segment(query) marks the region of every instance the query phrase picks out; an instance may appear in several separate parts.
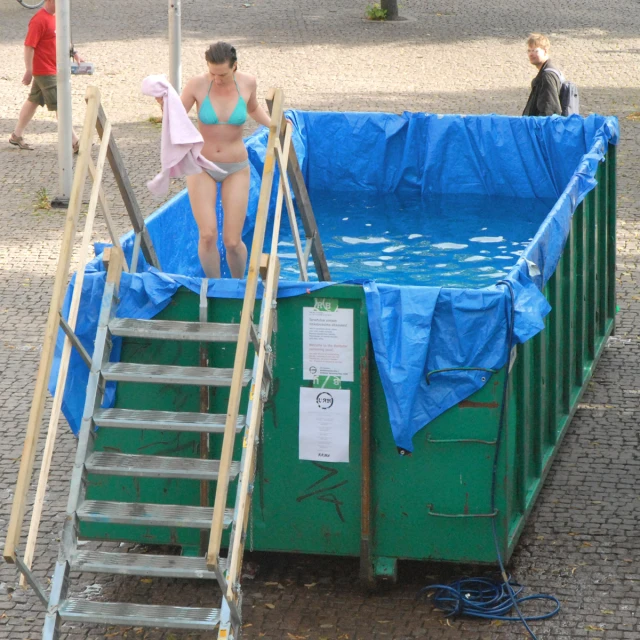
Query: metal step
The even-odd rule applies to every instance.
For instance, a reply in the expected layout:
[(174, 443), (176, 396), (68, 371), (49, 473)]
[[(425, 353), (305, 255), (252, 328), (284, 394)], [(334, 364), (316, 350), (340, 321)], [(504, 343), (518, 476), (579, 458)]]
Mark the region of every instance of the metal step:
[[(97, 426), (119, 428), (164, 430), (171, 431), (211, 433), (223, 433), (227, 414), (212, 414), (185, 412), (176, 412), (111, 408), (95, 410), (94, 421)], [(245, 416), (239, 416), (236, 425), (236, 430), (240, 431), (245, 425)]]
[[(153, 526), (178, 527), (200, 529), (210, 529), (213, 516), (213, 509), (209, 507), (204, 507), (180, 505), (169, 505), (88, 500), (81, 504), (77, 511), (77, 516), (81, 521), (111, 524), (121, 524)], [(224, 526), (227, 527), (232, 523), (233, 509), (225, 509)]]
[(239, 323), (207, 323), (178, 321), (122, 319), (118, 318), (109, 321), (109, 329), (112, 334), (117, 336), (149, 339), (176, 340), (203, 342), (237, 342), (239, 331)]
[[(178, 478), (214, 481), (218, 479), (220, 461), (195, 458), (129, 454), (96, 451), (84, 462), (88, 472), (103, 475), (138, 477)], [(239, 472), (239, 462), (233, 462), (230, 471), (230, 479), (233, 480)]]
[[(71, 559), (71, 567), (73, 571), (111, 574), (194, 579), (216, 579), (216, 574), (212, 571), (208, 571), (204, 557), (193, 557), (160, 555), (94, 551), (82, 551), (76, 550)], [(219, 567), (222, 572), (226, 569), (226, 558), (219, 558)]]
[[(110, 381), (174, 384), (189, 384), (200, 386), (227, 387), (231, 385), (233, 369), (229, 368), (218, 368), (148, 364), (122, 363), (108, 363), (102, 367), (101, 373), (105, 380)], [(245, 387), (251, 379), (251, 370), (245, 368), (242, 383)]]
[(220, 609), (195, 608), (121, 603), (95, 602), (70, 598), (61, 603), (58, 612), (63, 620), (84, 623), (92, 622), (107, 625), (117, 625), (139, 627), (151, 627), (199, 630), (215, 630), (220, 620)]

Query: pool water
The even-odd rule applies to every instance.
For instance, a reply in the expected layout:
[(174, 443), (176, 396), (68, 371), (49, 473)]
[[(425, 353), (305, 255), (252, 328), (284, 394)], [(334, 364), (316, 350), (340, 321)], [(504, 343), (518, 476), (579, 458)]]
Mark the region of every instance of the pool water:
[[(488, 286), (508, 273), (551, 209), (556, 200), (531, 199), (462, 194), (422, 196), (418, 193), (381, 194), (363, 191), (351, 192), (312, 191), (310, 197), (326, 255), (332, 281), (337, 282), (355, 278), (368, 278), (388, 284), (476, 287)], [(299, 271), (288, 220), (284, 211), (278, 253), (281, 260), (283, 278), (297, 279)], [(317, 279), (310, 259), (310, 279)]]

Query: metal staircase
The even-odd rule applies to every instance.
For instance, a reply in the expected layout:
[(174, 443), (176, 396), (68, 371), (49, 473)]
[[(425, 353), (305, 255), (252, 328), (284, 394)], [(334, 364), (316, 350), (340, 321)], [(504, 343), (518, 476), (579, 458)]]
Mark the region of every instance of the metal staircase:
[[(89, 601), (68, 597), (71, 572), (86, 572), (157, 577), (217, 580), (223, 589), (227, 589), (227, 558), (218, 558), (214, 571), (208, 568), (206, 558), (82, 550), (78, 548), (78, 529), (83, 522), (152, 526), (197, 528), (209, 531), (215, 510), (207, 506), (90, 500), (86, 498), (87, 474), (97, 474), (136, 477), (174, 478), (215, 482), (220, 480), (221, 460), (130, 454), (95, 451), (96, 427), (185, 431), (207, 434), (224, 434), (228, 416), (204, 413), (155, 411), (151, 410), (101, 409), (106, 383), (110, 381), (173, 385), (232, 386), (234, 369), (117, 363), (109, 362), (113, 336), (138, 337), (177, 341), (195, 341), (201, 343), (238, 341), (240, 324), (116, 319), (122, 259), (121, 252), (112, 252), (106, 281), (71, 486), (59, 557), (55, 570), (43, 634), (43, 640), (57, 640), (63, 621), (213, 631), (220, 625), (220, 638), (238, 638), (240, 621), (239, 597), (216, 608), (200, 608)], [(225, 507), (222, 513), (222, 527), (243, 528), (244, 514)], [(262, 412), (261, 402), (268, 395), (269, 365), (265, 362), (262, 390), (252, 401), (253, 411)], [(267, 349), (270, 343), (272, 322), (263, 319), (263, 330), (252, 329)], [(257, 372), (242, 367), (237, 376), (241, 387), (256, 383)], [(238, 476), (246, 459), (246, 452), (242, 460), (231, 461), (226, 477), (229, 482)], [(245, 427), (246, 416), (238, 416), (234, 422), (233, 435)], [(206, 280), (201, 292), (201, 307), (206, 305)], [(267, 314), (273, 316), (275, 299)], [(251, 484), (254, 475), (246, 474)]]
[[(65, 374), (70, 348), (75, 347), (91, 367), (59, 554), (48, 596), (29, 569), (36, 537), (30, 535), (24, 561), (17, 551), (41, 416), (32, 411), (4, 555), (6, 561), (13, 562), (47, 607), (42, 640), (58, 640), (64, 622), (184, 629), (194, 631), (217, 631), (219, 640), (238, 640), (241, 632), (241, 570), (252, 496), (262, 416), (272, 380), (273, 355), (271, 341), (275, 321), (277, 286), (281, 272), (277, 252), (283, 200), (297, 237), (297, 228), (287, 173), (299, 198), (307, 239), (305, 252), (296, 240), (302, 279), (307, 280), (306, 263), (312, 254), (320, 279), (328, 278), (327, 265), (291, 141), (291, 124), (284, 119), (282, 91), (273, 89), (268, 101), (272, 116), (240, 323), (207, 323), (207, 280), (203, 280), (200, 296), (200, 322), (116, 318), (121, 272), (134, 269), (137, 254), (128, 268), (118, 242), (111, 248), (93, 355), (90, 359), (73, 333), (76, 316), (60, 322), (68, 337), (60, 368)], [(215, 580), (222, 591), (210, 608), (99, 602), (70, 597), (75, 572), (136, 576)], [(202, 557), (192, 557), (86, 550), (78, 546), (81, 523), (201, 529)], [(190, 479), (200, 481), (200, 506), (87, 499), (88, 474), (140, 478)], [(95, 446), (98, 427), (200, 433), (200, 458), (191, 458), (98, 451)], [(101, 408), (108, 381), (166, 385), (194, 385), (201, 388), (200, 412), (192, 412)], [(112, 342), (117, 337), (200, 343), (200, 366), (184, 366), (110, 362)], [(110, 129), (99, 104), (99, 92), (93, 88), (88, 93), (88, 113), (84, 128), (93, 127), (98, 113), (98, 132), (105, 131), (97, 174), (90, 161), (91, 134), (83, 132), (80, 161), (84, 160), (83, 176), (75, 182), (70, 209), (77, 209), (88, 168), (97, 177), (89, 210), (95, 212), (97, 196), (108, 214), (100, 185)], [(210, 367), (206, 355), (206, 345), (214, 342), (235, 343), (234, 368)], [(262, 253), (275, 167), (281, 168), (270, 252)], [(208, 414), (208, 387), (229, 387), (227, 414)], [(137, 245), (149, 259), (155, 255), (144, 225), (136, 218)], [(208, 438), (212, 433), (223, 437), (219, 460), (208, 459)], [(55, 336), (54, 315), (58, 313), (62, 289), (58, 282), (46, 335)], [(51, 345), (46, 346), (38, 376), (45, 380), (50, 369)], [(260, 276), (264, 284), (258, 324), (253, 323)], [(244, 415), (240, 415), (241, 392), (249, 384), (249, 398)], [(235, 437), (243, 430), (240, 460), (233, 458)], [(238, 481), (233, 509), (228, 506), (229, 482)], [(229, 530), (228, 552), (221, 555), (223, 530)], [(245, 368), (250, 345), (255, 351), (252, 370)], [(215, 482), (215, 500), (210, 508), (208, 494), (210, 482)], [(65, 383), (56, 393), (55, 407), (58, 412)], [(40, 512), (31, 527), (37, 537)], [(68, 270), (70, 254), (67, 248), (65, 258)], [(44, 400), (36, 395), (34, 406)], [(128, 185), (125, 173), (119, 180)], [(79, 304), (74, 295), (73, 310)]]

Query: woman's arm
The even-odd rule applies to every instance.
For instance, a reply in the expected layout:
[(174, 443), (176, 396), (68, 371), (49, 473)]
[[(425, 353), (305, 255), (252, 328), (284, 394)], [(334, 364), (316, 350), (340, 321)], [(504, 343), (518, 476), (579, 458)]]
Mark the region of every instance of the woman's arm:
[(195, 90), (195, 86), (197, 83), (197, 78), (193, 78), (188, 81), (183, 90), (181, 96), (181, 100), (185, 109), (188, 114), (196, 102)]
[[(194, 82), (195, 78), (188, 81), (184, 88), (180, 97), (183, 105), (187, 113), (188, 114), (191, 109), (196, 101), (194, 89)], [(164, 106), (164, 99), (159, 96), (156, 100), (160, 106), (162, 111)]]
[(252, 88), (249, 100), (247, 104), (247, 111), (249, 116), (259, 124), (266, 126), (270, 126), (271, 118), (264, 108), (258, 103), (256, 95), (257, 91), (257, 84), (255, 79), (252, 79), (251, 86)]

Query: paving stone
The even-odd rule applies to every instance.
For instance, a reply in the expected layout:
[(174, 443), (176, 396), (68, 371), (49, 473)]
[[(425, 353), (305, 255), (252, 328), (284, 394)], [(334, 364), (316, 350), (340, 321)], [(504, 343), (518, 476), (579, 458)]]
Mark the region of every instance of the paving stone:
[[(552, 36), (553, 58), (580, 87), (583, 111), (619, 115), (622, 133), (618, 156), (618, 332), (608, 346), (571, 425), (509, 568), (530, 589), (557, 594), (564, 608), (557, 618), (533, 624), (538, 637), (559, 640), (582, 638), (638, 640), (640, 531), (638, 403), (640, 394), (640, 299), (638, 294), (640, 123), (626, 117), (639, 109), (640, 14), (634, 0), (621, 0), (612, 7), (594, 0), (580, 2), (488, 0), (482, 2), (402, 0), (403, 22), (377, 24), (362, 19), (367, 0), (262, 0), (213, 2), (183, 0), (183, 78), (204, 70), (203, 51), (212, 39), (226, 39), (238, 45), (241, 68), (257, 74), (261, 96), (271, 85), (284, 87), (287, 105), (301, 109), (365, 111), (520, 114), (534, 73), (526, 59), (523, 38), (534, 29)], [(3, 447), (0, 453), (0, 537), (6, 527), (64, 221), (63, 212), (34, 209), (39, 189), (52, 196), (57, 194), (55, 117), (40, 110), (26, 134), (37, 150), (25, 153), (6, 144), (28, 90), (19, 83), (23, 73), (22, 46), (29, 12), (13, 1), (0, 3), (0, 409)], [(413, 598), (430, 573), (440, 580), (451, 574), (442, 568), (401, 564), (400, 583), (381, 595), (365, 595), (357, 586), (357, 561), (251, 553), (248, 558), (262, 566), (254, 581), (246, 581), (245, 639), (359, 639), (497, 640), (527, 637), (519, 626), (464, 620), (447, 621), (425, 601)], [(158, 170), (159, 128), (147, 120), (158, 108), (138, 91), (141, 79), (149, 73), (168, 72), (167, 5), (155, 0), (73, 0), (73, 36), (83, 56), (97, 65), (94, 77), (72, 77), (74, 126), (81, 128), (86, 87), (97, 83), (144, 215), (159, 206), (144, 185)], [(54, 458), (34, 570), (43, 582), (53, 573), (76, 440), (63, 423)], [(105, 599), (170, 603), (178, 590), (186, 605), (211, 605), (211, 585), (157, 579), (149, 589), (134, 578), (82, 575), (74, 593), (98, 583)], [(40, 637), (44, 610), (33, 593), (0, 589), (0, 638), (35, 640)], [(117, 638), (156, 640), (211, 638), (211, 634), (64, 625), (61, 640)], [(129, 230), (129, 223), (110, 172), (106, 172), (105, 189), (119, 233)], [(15, 568), (0, 564), (0, 584), (16, 586)], [(99, 218), (93, 239), (106, 241), (108, 232)], [(182, 181), (173, 182), (170, 196), (183, 188)], [(282, 582), (284, 590), (269, 588), (270, 581)], [(317, 582), (313, 594), (303, 585)]]

